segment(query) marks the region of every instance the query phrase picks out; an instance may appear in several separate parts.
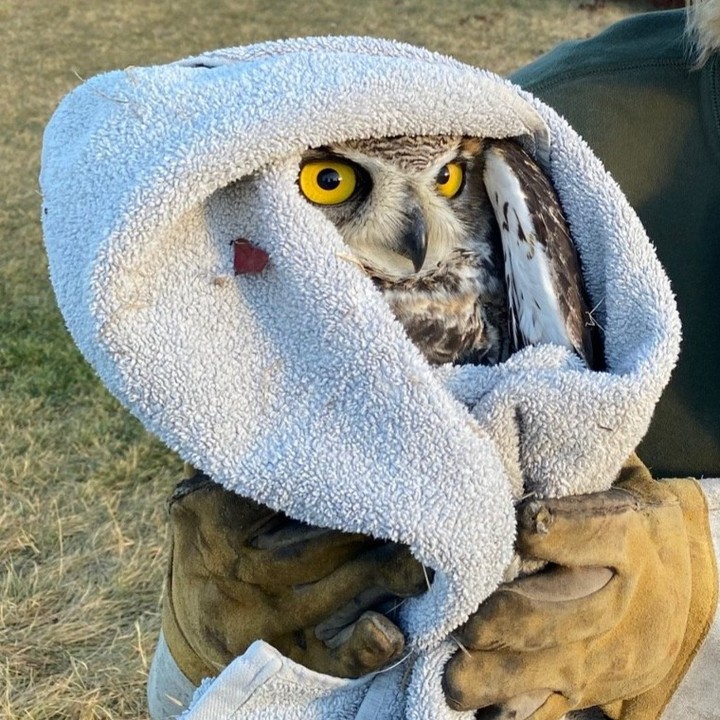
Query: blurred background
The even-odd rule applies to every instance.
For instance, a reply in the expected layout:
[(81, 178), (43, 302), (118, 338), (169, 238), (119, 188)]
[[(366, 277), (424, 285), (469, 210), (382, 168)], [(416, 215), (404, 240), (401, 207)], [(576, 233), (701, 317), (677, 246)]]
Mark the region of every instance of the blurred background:
[(681, 4), (662, 0), (571, 2), (567, 0), (369, 0), (354, 2), (263, 0), (218, 0), (211, 2), (131, 0), (99, 3), (94, 0), (0, 0), (2, 42), (0, 93), (0, 717), (10, 720), (145, 718), (144, 682), (159, 626), (159, 606), (166, 551), (165, 498), (181, 476), (182, 462), (144, 431), (103, 388), (72, 343), (54, 303), (41, 236), (37, 179), (43, 128), (61, 97), (89, 76), (115, 68), (163, 63), (206, 50), (268, 39), (321, 34), (360, 34), (393, 38), (427, 47), (506, 75), (565, 39), (591, 36), (620, 17)]

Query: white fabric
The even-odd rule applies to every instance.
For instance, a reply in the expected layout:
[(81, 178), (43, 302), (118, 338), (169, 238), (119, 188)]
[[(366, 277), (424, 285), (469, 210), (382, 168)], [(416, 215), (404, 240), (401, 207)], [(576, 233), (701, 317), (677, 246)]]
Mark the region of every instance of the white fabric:
[[(57, 300), (76, 343), (113, 393), (171, 448), (229, 488), (313, 524), (363, 532), (408, 544), (418, 559), (435, 570), (434, 586), (422, 597), (406, 603), (403, 624), (414, 654), (396, 691), (407, 705), (387, 705), (399, 717), (443, 717), (440, 668), (448, 651), (442, 640), (498, 585), (511, 558), (514, 529), (513, 500), (525, 492), (555, 495), (606, 488), (643, 434), (678, 354), (679, 322), (670, 286), (637, 219), (617, 187), (579, 137), (552, 110), (503, 79), (436, 54), (392, 42), (359, 38), (320, 38), (229, 49), (166, 66), (134, 67), (90, 79), (63, 100), (47, 128), (42, 157), (43, 226)], [(295, 184), (300, 154), (306, 148), (349, 138), (442, 133), (519, 138), (551, 174), (579, 250), (596, 319), (604, 329), (608, 372), (589, 372), (568, 351), (552, 345), (524, 349), (500, 367), (429, 368), (371, 283), (351, 261), (334, 227), (299, 195)], [(231, 242), (241, 236), (269, 252), (269, 267), (258, 275), (233, 275)], [(267, 701), (257, 717), (311, 717), (276, 695), (255, 692), (248, 702)], [(335, 690), (352, 704), (361, 692)]]
[[(720, 613), (716, 612), (715, 619), (701, 647), (662, 716), (662, 720), (720, 720)], [(700, 483), (708, 501), (709, 518), (716, 559), (720, 562), (720, 478), (701, 479)]]
[(170, 652), (162, 632), (161, 631), (155, 650), (148, 675), (147, 692), (147, 700), (149, 715), (152, 720), (170, 720), (182, 714), (189, 706), (196, 688), (192, 682), (181, 671)]

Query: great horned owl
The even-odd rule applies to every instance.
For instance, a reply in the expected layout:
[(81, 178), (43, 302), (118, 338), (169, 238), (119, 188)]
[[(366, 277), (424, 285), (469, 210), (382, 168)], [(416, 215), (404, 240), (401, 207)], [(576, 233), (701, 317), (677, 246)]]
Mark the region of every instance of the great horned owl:
[(592, 353), (587, 310), (579, 265), (557, 197), (544, 172), (515, 141), (445, 136), (404, 136), (350, 141), (306, 151), (302, 159), (297, 183), (302, 194), (320, 209), (336, 227), (358, 263), (380, 289), (397, 319), (430, 363), (498, 363), (523, 345), (552, 342), (571, 347), (591, 366)]

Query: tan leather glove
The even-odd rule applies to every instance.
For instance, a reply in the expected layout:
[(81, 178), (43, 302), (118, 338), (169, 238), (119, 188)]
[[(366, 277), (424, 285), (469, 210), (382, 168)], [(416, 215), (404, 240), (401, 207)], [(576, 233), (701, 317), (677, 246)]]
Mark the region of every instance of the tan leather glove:
[(406, 548), (356, 535), (310, 527), (228, 491), (200, 474), (180, 484), (170, 501), (172, 543), (163, 610), (163, 632), (172, 656), (187, 677), (197, 685), (204, 677), (213, 676), (257, 639), (264, 639), (288, 657), (316, 671), (343, 677), (355, 677), (379, 669), (403, 653), (404, 637), (397, 627), (382, 614), (365, 610), (387, 599), (410, 596), (426, 589), (425, 573)]
[(522, 556), (551, 562), (544, 572), (515, 581), (499, 589), (457, 633), (457, 640), (467, 650), (457, 652), (446, 667), (444, 680), (448, 703), (457, 709), (487, 708), (476, 717), (557, 720), (570, 710), (598, 706), (610, 717), (626, 720), (652, 720), (658, 717), (676, 688), (713, 619), (717, 598), (717, 576), (704, 496), (693, 480), (654, 481), (639, 460), (633, 455), (612, 490), (598, 494), (526, 503), (520, 510), (517, 547)]

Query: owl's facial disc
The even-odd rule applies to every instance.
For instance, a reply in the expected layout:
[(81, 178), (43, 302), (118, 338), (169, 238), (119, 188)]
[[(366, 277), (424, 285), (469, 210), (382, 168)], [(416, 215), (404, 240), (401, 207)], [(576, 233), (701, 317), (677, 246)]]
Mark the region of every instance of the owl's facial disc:
[(475, 160), (484, 148), (481, 141), (468, 138), (446, 136), (404, 137), (353, 140), (308, 150), (303, 155), (298, 176), (298, 190), (333, 224), (355, 257), (370, 273), (398, 279), (432, 271), (447, 261), (457, 249), (469, 247), (484, 229), (483, 198), (478, 189), (483, 181)]

